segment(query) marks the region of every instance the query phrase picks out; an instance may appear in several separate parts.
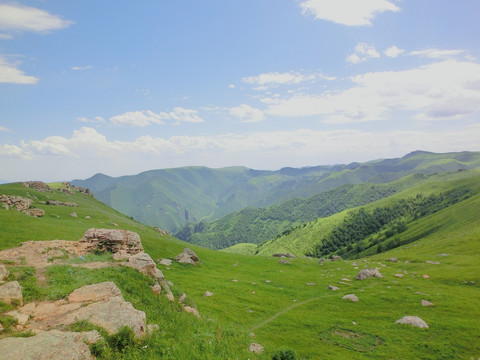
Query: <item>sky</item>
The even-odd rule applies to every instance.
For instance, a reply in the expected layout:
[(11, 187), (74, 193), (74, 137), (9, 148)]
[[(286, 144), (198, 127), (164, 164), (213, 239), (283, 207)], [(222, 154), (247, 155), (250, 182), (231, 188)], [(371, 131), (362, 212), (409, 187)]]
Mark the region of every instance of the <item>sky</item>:
[(288, 166), (298, 167), (368, 161), (374, 159), (399, 157), (416, 150), (437, 152), (480, 151), (480, 1), (476, 0), (202, 0), (101, 0), (32, 0), (0, 1), (0, 179), (7, 181), (35, 180), (52, 181), (84, 179), (100, 172), (112, 176), (136, 174), (146, 170), (187, 166), (206, 166), (214, 168), (237, 166), (273, 170)]

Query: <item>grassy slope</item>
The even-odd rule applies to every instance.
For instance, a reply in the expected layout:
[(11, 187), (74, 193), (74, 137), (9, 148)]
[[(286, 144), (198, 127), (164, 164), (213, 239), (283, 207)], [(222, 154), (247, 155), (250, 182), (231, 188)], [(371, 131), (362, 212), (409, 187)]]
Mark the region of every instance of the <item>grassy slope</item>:
[[(279, 264), (276, 258), (244, 256), (213, 251), (192, 246), (203, 262), (197, 268), (174, 263), (169, 269), (162, 269), (168, 279), (174, 283), (174, 291), (187, 293), (189, 299), (197, 304), (200, 312), (207, 320), (198, 321), (182, 313), (176, 314), (172, 306), (161, 299), (156, 301), (138, 287), (131, 288), (128, 281), (119, 285), (137, 307), (147, 312), (147, 320), (159, 322), (166, 329), (150, 348), (182, 346), (203, 346), (203, 358), (215, 358), (213, 354), (218, 351), (218, 358), (256, 358), (242, 351), (249, 342), (242, 334), (228, 340), (228, 333), (254, 331), (256, 342), (265, 346), (267, 353), (281, 347), (295, 349), (301, 358), (319, 359), (364, 359), (405, 358), (442, 359), (479, 357), (480, 351), (478, 327), (480, 293), (478, 263), (480, 244), (479, 198), (476, 196), (431, 216), (429, 223), (447, 223), (441, 231), (408, 246), (368, 258), (367, 263), (357, 260), (359, 266), (379, 266), (385, 277), (358, 282), (353, 281), (351, 286), (339, 284), (343, 277), (353, 278), (357, 272), (350, 261), (319, 264), (314, 260), (297, 259), (288, 264)], [(69, 218), (70, 209), (45, 206), (47, 217), (36, 219), (11, 211), (0, 210), (0, 242), (3, 248), (31, 239), (78, 239), (89, 226), (107, 227), (112, 221), (141, 235), (144, 246), (154, 259), (161, 257), (172, 257), (182, 250), (186, 243), (160, 235), (153, 230), (107, 208), (90, 198), (76, 194), (73, 199), (67, 195), (59, 194), (52, 197), (56, 200), (73, 200), (81, 206), (75, 210), (80, 218)], [(394, 321), (405, 315), (418, 315), (428, 322), (432, 328), (421, 330), (407, 326), (395, 325)], [(395, 255), (402, 261), (383, 268), (378, 262)], [(354, 293), (361, 298), (359, 303), (351, 303), (340, 298), (346, 293)], [(348, 330), (361, 335), (357, 338), (345, 339), (334, 334)], [(18, 193), (26, 190), (10, 186), (0, 186), (0, 193)], [(419, 304), (423, 297), (437, 305), (427, 309)], [(177, 358), (189, 358), (193, 352), (187, 349), (182, 353), (176, 349)], [(330, 284), (340, 286), (340, 290), (334, 293), (325, 288)], [(98, 273), (97, 278), (112, 279), (113, 273)], [(400, 280), (392, 275), (403, 270), (408, 274)], [(212, 291), (215, 296), (206, 298), (201, 295), (207, 290)], [(439, 265), (425, 264), (426, 260), (440, 261)], [(86, 214), (92, 217), (91, 222), (84, 224)], [(237, 355), (221, 355), (220, 351), (231, 354), (238, 350)], [(61, 218), (50, 217), (48, 213), (57, 213)], [(421, 278), (422, 273), (431, 275), (430, 279)], [(31, 194), (45, 195), (29, 190)], [(151, 358), (152, 352), (142, 358)], [(443, 253), (450, 254), (445, 257), (438, 255)], [(435, 190), (433, 183), (428, 189)], [(63, 222), (62, 228), (56, 229)], [(421, 292), (429, 295), (415, 294)]]
[[(400, 188), (407, 189), (394, 195), (363, 206), (366, 210), (381, 207), (388, 206), (398, 200), (407, 197), (413, 197), (419, 193), (426, 195), (437, 193), (444, 192), (457, 186), (457, 181), (473, 184), (472, 186), (479, 182), (480, 170), (466, 171), (434, 174), (429, 176), (410, 175), (393, 183)], [(341, 223), (346, 215), (351, 210), (349, 209), (326, 218), (319, 219), (309, 223), (305, 227), (295, 230), (289, 234), (266, 242), (260, 246), (258, 254), (262, 256), (266, 256), (280, 252), (290, 252), (300, 256), (312, 249), (315, 244), (319, 243), (324, 235), (330, 232), (333, 228)]]

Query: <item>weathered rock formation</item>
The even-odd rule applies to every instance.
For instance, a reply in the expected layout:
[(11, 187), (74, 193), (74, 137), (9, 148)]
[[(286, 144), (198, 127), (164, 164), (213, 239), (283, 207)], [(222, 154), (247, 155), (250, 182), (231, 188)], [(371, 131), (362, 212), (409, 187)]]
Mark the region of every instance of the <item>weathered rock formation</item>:
[(45, 191), (43, 192), (49, 191), (53, 191), (52, 188), (43, 182), (41, 181), (29, 181), (27, 182), (23, 182), (22, 185), (28, 188), (31, 188), (40, 191)]
[(48, 205), (62, 206), (71, 207), (78, 207), (78, 204), (77, 204), (73, 202), (65, 202), (53, 200), (49, 200), (45, 203)]
[(17, 282), (19, 281), (10, 281), (12, 282), (8, 282), (0, 287), (0, 301), (4, 302), (8, 304), (18, 302), (19, 305), (23, 305), (23, 301), (22, 286)]
[(9, 271), (6, 269), (5, 265), (0, 265), (0, 281), (4, 281), (9, 275)]
[(357, 280), (363, 280), (372, 277), (382, 278), (383, 277), (380, 272), (376, 269), (366, 268), (368, 269), (363, 269), (359, 271), (359, 272), (355, 278)]
[(282, 257), (291, 258), (295, 258), (297, 257), (293, 254), (289, 253), (278, 253), (271, 255), (274, 257)]
[(353, 302), (358, 302), (359, 300), (359, 298), (354, 294), (348, 294), (344, 296), (341, 298), (343, 299), (349, 300)]
[(195, 253), (194, 251), (188, 248), (184, 248), (183, 252), (176, 256), (175, 260), (180, 263), (184, 263), (188, 264), (195, 265), (199, 262), (199, 258)]
[(57, 360), (55, 359), (82, 360), (91, 360), (92, 358), (88, 345), (95, 342), (102, 337), (96, 330), (92, 331), (79, 333), (75, 332), (64, 332), (56, 330), (51, 331), (44, 332), (32, 337), (20, 338), (5, 338), (0, 341), (0, 353), (2, 358), (7, 359), (16, 359), (29, 360), (48, 359)]
[(80, 242), (89, 244), (90, 251), (91, 250), (97, 249), (101, 251), (107, 250), (116, 253), (123, 250), (132, 255), (143, 252), (143, 248), (140, 237), (137, 233), (131, 231), (118, 229), (99, 229), (91, 228), (86, 231)]

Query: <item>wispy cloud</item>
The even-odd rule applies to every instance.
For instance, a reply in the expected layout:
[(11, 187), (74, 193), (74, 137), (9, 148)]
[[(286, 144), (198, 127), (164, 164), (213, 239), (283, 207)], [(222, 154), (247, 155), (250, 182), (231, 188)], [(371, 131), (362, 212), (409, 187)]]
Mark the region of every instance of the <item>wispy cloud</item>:
[(378, 58), (381, 56), (380, 55), (376, 50), (374, 46), (362, 42), (357, 44), (355, 48), (353, 53), (348, 56), (347, 55), (346, 61), (347, 63), (356, 64), (367, 60), (373, 58)]
[(21, 32), (26, 31), (43, 33), (47, 33), (51, 31), (61, 29), (70, 26), (73, 22), (68, 20), (64, 20), (59, 16), (51, 14), (48, 12), (37, 8), (18, 5), (16, 4), (0, 4), (0, 30), (11, 32)]
[(394, 111), (412, 111), (416, 119), (423, 120), (436, 120), (457, 119), (474, 113), (480, 109), (480, 64), (469, 62), (462, 62), (449, 60), (434, 63), (408, 70), (396, 71), (373, 72), (355, 76), (351, 79), (353, 86), (342, 91), (334, 92), (328, 91), (318, 94), (297, 94), (290, 97), (276, 98), (268, 97), (261, 100), (269, 106), (265, 113), (272, 115), (286, 117), (322, 115), (324, 122), (335, 123), (352, 123), (386, 119), (387, 114)]
[(185, 122), (194, 123), (200, 123), (205, 121), (198, 115), (198, 110), (185, 109), (181, 107), (175, 107), (173, 111), (156, 113), (150, 110), (133, 111), (124, 113), (111, 117), (110, 120), (113, 124), (120, 125), (124, 125), (142, 127), (148, 126), (154, 124), (165, 124), (167, 120), (174, 120), (174, 124), (178, 125)]
[(410, 55), (413, 55), (417, 56), (430, 58), (435, 59), (449, 59), (456, 58), (460, 55), (465, 53), (465, 50), (458, 49), (454, 50), (441, 49), (433, 48), (430, 48), (426, 49), (418, 50), (410, 52)]
[(399, 56), (400, 54), (404, 53), (405, 50), (401, 49), (396, 46), (391, 46), (384, 51), (384, 54), (388, 57), (395, 58)]
[(19, 63), (9, 63), (4, 57), (0, 55), (0, 83), (26, 84), (35, 84), (40, 80), (34, 76), (26, 75), (24, 71), (21, 70), (17, 67)]
[(300, 3), (303, 15), (313, 15), (315, 19), (331, 21), (340, 24), (350, 26), (372, 25), (372, 21), (376, 15), (388, 11), (400, 11), (400, 8), (391, 1), (387, 0), (308, 0)]
[(103, 123), (105, 122), (104, 118), (100, 116), (97, 116), (92, 119), (90, 119), (86, 117), (77, 117), (76, 120), (85, 123)]
[(229, 110), (229, 114), (238, 118), (242, 122), (259, 122), (264, 120), (265, 118), (265, 114), (260, 110), (252, 107), (246, 104), (243, 104), (237, 107), (234, 107)]
[(5, 127), (1, 126), (0, 127), (0, 131), (5, 131), (3, 132), (9, 131), (11, 130)]
[(81, 71), (85, 70), (92, 69), (92, 66), (90, 65), (86, 65), (88, 66), (77, 66), (71, 67), (71, 70), (77, 71)]

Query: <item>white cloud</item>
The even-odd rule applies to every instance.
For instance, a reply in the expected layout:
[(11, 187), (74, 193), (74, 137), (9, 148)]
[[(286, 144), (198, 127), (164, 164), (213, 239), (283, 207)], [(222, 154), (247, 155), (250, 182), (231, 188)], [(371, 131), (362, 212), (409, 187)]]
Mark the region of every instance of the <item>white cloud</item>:
[(230, 84), (228, 87), (232, 89), (236, 88), (237, 87), (233, 84)]
[(397, 157), (418, 149), (436, 152), (461, 151), (467, 150), (478, 151), (478, 140), (480, 136), (480, 123), (464, 127), (448, 128), (441, 130), (430, 128), (420, 131), (370, 131), (348, 130), (320, 131), (305, 129), (286, 131), (260, 132), (248, 134), (225, 134), (210, 136), (174, 136), (169, 138), (153, 137), (149, 135), (142, 136), (130, 141), (109, 140), (103, 135), (92, 128), (84, 127), (75, 131), (71, 137), (52, 136), (41, 140), (34, 140), (16, 145), (0, 145), (0, 157), (2, 166), (8, 169), (9, 180), (42, 179), (56, 180), (90, 176), (97, 171), (113, 175), (123, 175), (158, 168), (185, 166), (194, 164), (215, 167), (242, 165), (259, 169), (277, 169), (284, 166), (304, 166), (372, 160), (380, 157)]
[(242, 81), (249, 84), (262, 85), (273, 85), (294, 84), (298, 84), (302, 82), (315, 79), (316, 75), (306, 75), (295, 72), (283, 73), (274, 72), (268, 73), (261, 74), (257, 76), (252, 76), (243, 78)]
[(4, 132), (9, 131), (11, 130), (5, 127), (1, 126), (0, 127), (0, 131), (6, 131)]
[(0, 30), (20, 32), (23, 31), (28, 31), (44, 33), (54, 30), (65, 28), (72, 24), (72, 21), (65, 20), (58, 16), (50, 14), (46, 11), (32, 7), (10, 4), (0, 4)]
[(345, 90), (336, 92), (325, 92), (321, 94), (299, 94), (284, 98), (278, 99), (270, 97), (261, 100), (270, 106), (266, 112), (271, 115), (287, 117), (323, 115), (326, 122), (336, 123), (359, 122), (385, 119), (388, 112), (396, 111), (413, 111), (416, 119), (428, 120), (456, 119), (478, 111), (480, 104), (480, 63), (451, 61), (437, 62), (414, 69), (398, 71), (374, 72), (356, 76), (352, 78), (353, 86)]
[(464, 50), (446, 50), (442, 49), (430, 48), (431, 49), (426, 49), (414, 51), (410, 52), (410, 55), (414, 55), (417, 56), (430, 58), (435, 59), (450, 59), (455, 58), (464, 53), (466, 51)]
[(8, 34), (4, 34), (0, 33), (0, 40), (5, 40), (12, 39), (13, 37), (12, 35)]
[(264, 120), (265, 118), (265, 114), (260, 110), (252, 107), (246, 104), (242, 104), (242, 105), (230, 109), (229, 111), (230, 115), (234, 116), (238, 118), (243, 122), (259, 122)]
[(375, 47), (362, 42), (357, 44), (355, 48), (353, 53), (351, 55), (347, 56), (346, 61), (347, 63), (356, 64), (367, 60), (371, 58), (379, 58), (380, 54), (376, 51)]
[(195, 123), (199, 123), (204, 122), (204, 120), (198, 116), (198, 111), (189, 109), (185, 109), (180, 107), (175, 107), (173, 111), (168, 113), (169, 118), (172, 119), (176, 120), (176, 124), (179, 124), (183, 122)]
[(143, 110), (145, 111), (140, 111), (126, 112), (122, 114), (116, 115), (110, 118), (111, 122), (118, 125), (124, 125), (144, 127), (153, 124), (165, 124), (164, 120), (169, 117), (164, 113), (157, 114), (149, 110)]
[(88, 66), (80, 66), (82, 67), (77, 66), (71, 67), (71, 70), (79, 71), (91, 69), (93, 67), (90, 65), (86, 65)]
[(21, 70), (17, 68), (17, 64), (12, 64), (8, 62), (5, 58), (0, 55), (0, 83), (28, 84), (35, 84), (40, 80), (34, 76), (27, 75)]
[(204, 122), (204, 120), (198, 116), (198, 111), (189, 109), (185, 109), (181, 107), (176, 107), (170, 112), (165, 112), (155, 113), (149, 110), (127, 112), (111, 117), (110, 121), (117, 125), (125, 125), (143, 127), (153, 124), (165, 124), (165, 120), (175, 120), (175, 125), (185, 122), (196, 123)]
[(396, 46), (392, 46), (390, 47), (384, 51), (384, 54), (388, 57), (396, 58), (397, 57), (401, 54), (404, 53), (404, 50), (399, 48)]
[(302, 9), (302, 14), (307, 15), (311, 14), (317, 19), (331, 21), (335, 23), (349, 26), (372, 25), (371, 21), (378, 14), (387, 11), (400, 11), (399, 7), (389, 0), (307, 0), (299, 4)]

